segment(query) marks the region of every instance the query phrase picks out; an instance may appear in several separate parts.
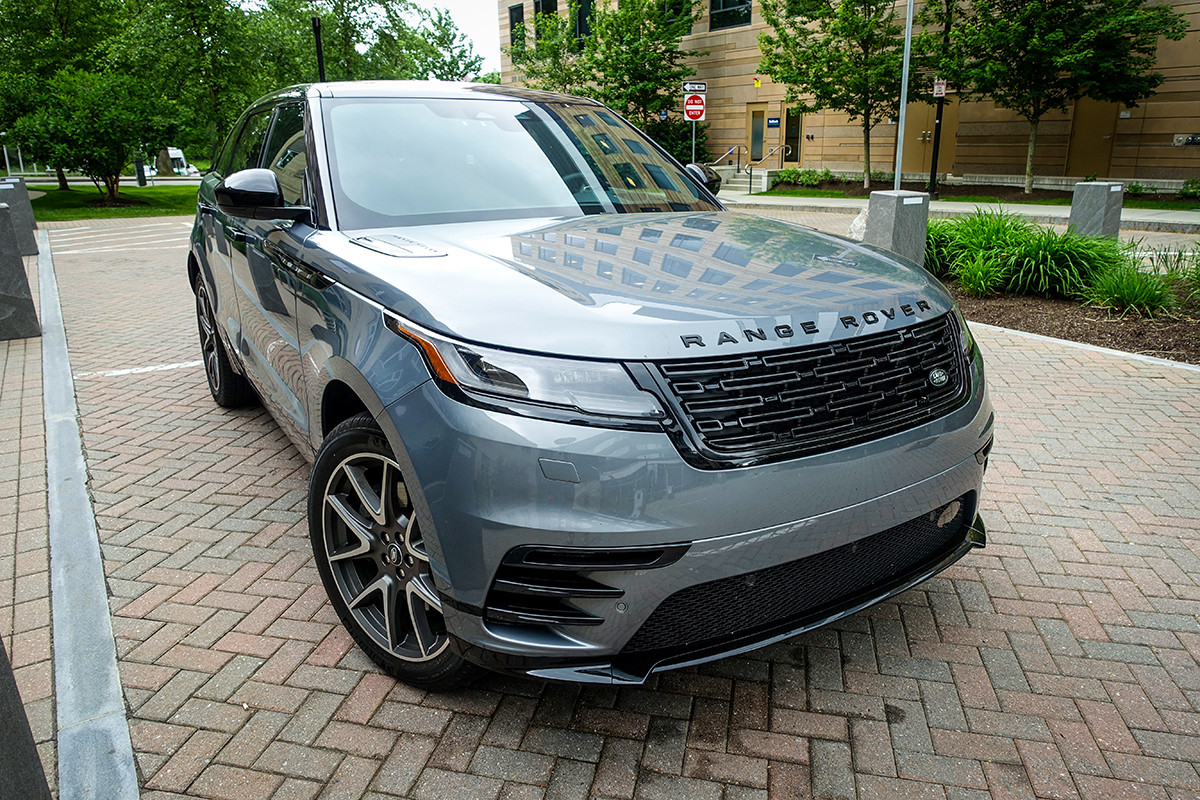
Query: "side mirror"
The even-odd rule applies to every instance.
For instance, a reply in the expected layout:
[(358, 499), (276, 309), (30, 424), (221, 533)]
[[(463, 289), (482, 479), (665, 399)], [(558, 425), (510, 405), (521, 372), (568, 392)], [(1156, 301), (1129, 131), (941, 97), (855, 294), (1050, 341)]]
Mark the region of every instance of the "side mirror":
[(693, 163), (689, 163), (685, 168), (694, 179), (699, 183), (705, 186), (714, 196), (718, 193), (722, 184), (722, 177), (709, 166)]
[(225, 214), (234, 217), (263, 220), (275, 220), (280, 219), (308, 221), (312, 210), (304, 206), (289, 206), (285, 204), (278, 178), (275, 173), (267, 169), (248, 169), (237, 172), (220, 182), (214, 190), (216, 205)]

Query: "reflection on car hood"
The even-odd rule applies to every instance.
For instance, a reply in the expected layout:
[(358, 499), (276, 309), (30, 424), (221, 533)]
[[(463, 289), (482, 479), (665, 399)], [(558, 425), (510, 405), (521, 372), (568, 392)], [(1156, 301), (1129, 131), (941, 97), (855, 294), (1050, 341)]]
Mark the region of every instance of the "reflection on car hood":
[(346, 232), (317, 232), (308, 242), (314, 263), (340, 282), (418, 324), (455, 337), (515, 349), (577, 356), (634, 360), (747, 353), (867, 335), (935, 317), (949, 310), (953, 303), (940, 284), (920, 268), (853, 241), (777, 221), (734, 212), (707, 212), (591, 216), (562, 220), (523, 220)]

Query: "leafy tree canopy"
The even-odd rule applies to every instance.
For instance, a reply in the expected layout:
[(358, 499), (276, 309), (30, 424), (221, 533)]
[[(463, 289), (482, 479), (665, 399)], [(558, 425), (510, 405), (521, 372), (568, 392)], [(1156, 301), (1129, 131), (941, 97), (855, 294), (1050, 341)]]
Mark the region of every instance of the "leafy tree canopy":
[(49, 80), (45, 105), (16, 121), (13, 131), (15, 138), (25, 144), (35, 158), (83, 173), (104, 186), (109, 200), (115, 202), (122, 170), (132, 162), (143, 144), (155, 149), (165, 146), (175, 132), (175, 108), (146, 93), (140, 81), (132, 77), (112, 72), (95, 73), (66, 68)]
[(762, 0), (762, 14), (772, 29), (760, 35), (760, 72), (787, 86), (787, 102), (806, 112), (830, 109), (846, 113), (852, 121), (860, 119), (863, 135), (864, 187), (870, 188), (870, 130), (881, 118), (898, 113), (903, 53), (903, 30), (897, 19), (893, 0)]
[(681, 50), (681, 41), (702, 14), (700, 0), (623, 0), (612, 7), (595, 5), (589, 18), (590, 34), (579, 36), (578, 7), (571, 1), (564, 16), (556, 13), (537, 14), (523, 39), (519, 39), (507, 50), (524, 83), (534, 88), (578, 94), (596, 99), (623, 113), (642, 127), (657, 119), (659, 111), (678, 107), (680, 83), (693, 75), (693, 67), (685, 63), (686, 59), (707, 53)]
[(1030, 124), (1025, 191), (1032, 191), (1033, 158), (1039, 121), (1049, 112), (1062, 111), (1082, 96), (1131, 106), (1153, 94), (1164, 78), (1155, 70), (1159, 37), (1181, 40), (1187, 31), (1184, 17), (1165, 5), (1149, 5), (1143, 0), (968, 0), (960, 18), (955, 19), (944, 61), (947, 73), (967, 97), (983, 97), (1024, 117)]

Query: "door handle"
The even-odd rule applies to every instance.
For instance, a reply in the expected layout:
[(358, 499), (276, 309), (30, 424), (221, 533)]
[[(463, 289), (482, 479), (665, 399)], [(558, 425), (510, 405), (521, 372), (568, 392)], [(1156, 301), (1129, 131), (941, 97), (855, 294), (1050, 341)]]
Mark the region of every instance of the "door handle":
[(236, 243), (245, 243), (249, 241), (249, 236), (246, 232), (236, 228), (226, 228), (226, 235), (229, 240)]

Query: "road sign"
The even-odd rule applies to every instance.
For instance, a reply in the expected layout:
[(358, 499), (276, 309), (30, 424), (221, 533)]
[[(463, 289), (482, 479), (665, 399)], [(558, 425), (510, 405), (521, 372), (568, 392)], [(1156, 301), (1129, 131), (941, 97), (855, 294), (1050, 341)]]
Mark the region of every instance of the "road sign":
[(695, 93), (706, 94), (707, 84), (705, 81), (687, 81), (683, 83), (683, 94), (691, 94)]
[(693, 122), (704, 121), (706, 109), (705, 95), (701, 94), (690, 94), (685, 97), (684, 106), (685, 119)]
[(933, 96), (936, 98), (942, 98), (946, 96), (947, 82), (945, 79), (934, 79)]
[(669, 113), (667, 109), (661, 109), (659, 113), (659, 117), (660, 121), (665, 121), (668, 119)]

